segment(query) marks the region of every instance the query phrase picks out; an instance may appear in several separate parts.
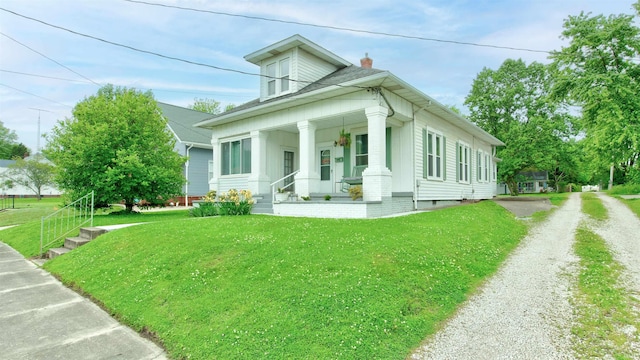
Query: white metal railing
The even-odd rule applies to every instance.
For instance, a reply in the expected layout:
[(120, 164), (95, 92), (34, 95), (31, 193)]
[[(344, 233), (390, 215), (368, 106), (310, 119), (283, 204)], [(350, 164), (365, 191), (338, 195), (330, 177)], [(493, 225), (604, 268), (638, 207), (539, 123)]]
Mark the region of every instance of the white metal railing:
[[(282, 178), (270, 184), (270, 185), (272, 189), (272, 201), (276, 201), (276, 185), (288, 178), (292, 177), (297, 174), (300, 170), (296, 170), (290, 174), (285, 176)], [(294, 180), (290, 183), (280, 188), (278, 188), (283, 190), (288, 188), (294, 184), (295, 184), (295, 179), (292, 179)]]
[(94, 205), (94, 191), (78, 199), (66, 206), (47, 216), (42, 217), (41, 222), (40, 249), (40, 257), (42, 257), (44, 248), (58, 241), (73, 231), (88, 223), (93, 227)]

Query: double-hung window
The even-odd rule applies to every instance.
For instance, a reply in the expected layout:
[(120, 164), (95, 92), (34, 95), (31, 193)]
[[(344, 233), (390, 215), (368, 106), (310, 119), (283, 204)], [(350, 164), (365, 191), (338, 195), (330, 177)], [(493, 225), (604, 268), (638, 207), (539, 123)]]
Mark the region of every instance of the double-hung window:
[(423, 143), (424, 147), (423, 152), (423, 167), (424, 165), (423, 178), (442, 180), (444, 172), (444, 138), (442, 134), (429, 130), (425, 130), (423, 133)]
[(483, 180), (483, 169), (482, 164), (483, 154), (481, 150), (477, 150), (477, 178), (478, 182), (482, 182)]
[(471, 150), (469, 146), (465, 143), (459, 142), (457, 145), (457, 179), (459, 182), (463, 182), (468, 183), (470, 180), (470, 170), (471, 154)]
[(355, 155), (355, 166), (364, 166), (368, 165), (368, 134), (360, 134), (355, 136), (355, 145), (356, 150)]
[(251, 139), (249, 138), (221, 143), (221, 175), (244, 174), (251, 173)]
[(484, 156), (484, 177), (485, 181), (489, 182), (490, 181), (489, 174), (490, 159), (488, 153), (485, 153)]
[(266, 77), (267, 97), (275, 96), (284, 93), (289, 92), (290, 88), (290, 58), (286, 57), (274, 62), (267, 64), (265, 72)]

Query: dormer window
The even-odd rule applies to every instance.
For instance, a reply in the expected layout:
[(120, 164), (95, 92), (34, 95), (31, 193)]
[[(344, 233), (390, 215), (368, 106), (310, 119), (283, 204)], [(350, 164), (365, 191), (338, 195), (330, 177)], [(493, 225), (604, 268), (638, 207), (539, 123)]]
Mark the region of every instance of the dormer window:
[(265, 72), (267, 85), (267, 96), (269, 97), (279, 95), (290, 91), (290, 61), (289, 57), (287, 57), (268, 64), (267, 63)]

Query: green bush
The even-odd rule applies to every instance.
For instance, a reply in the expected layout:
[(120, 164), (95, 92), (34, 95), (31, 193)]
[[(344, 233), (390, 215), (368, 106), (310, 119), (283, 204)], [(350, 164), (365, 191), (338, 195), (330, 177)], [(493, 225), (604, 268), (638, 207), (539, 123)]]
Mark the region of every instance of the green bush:
[(203, 202), (199, 204), (199, 207), (195, 207), (190, 210), (190, 215), (194, 217), (203, 217), (214, 216), (218, 215), (218, 206), (213, 202)]
[(640, 184), (625, 184), (623, 185), (615, 185), (612, 189), (607, 191), (608, 194), (613, 195), (631, 195), (640, 194)]

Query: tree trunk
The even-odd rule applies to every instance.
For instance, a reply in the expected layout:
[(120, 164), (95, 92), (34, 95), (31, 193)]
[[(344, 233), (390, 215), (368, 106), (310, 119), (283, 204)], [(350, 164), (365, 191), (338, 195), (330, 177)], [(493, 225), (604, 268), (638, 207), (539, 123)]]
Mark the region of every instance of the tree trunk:
[(518, 191), (518, 182), (514, 179), (516, 178), (507, 178), (505, 182), (507, 185), (509, 189), (511, 197), (512, 196), (518, 196), (519, 192)]
[(133, 212), (133, 209), (134, 203), (129, 201), (126, 201), (125, 204), (126, 212)]

